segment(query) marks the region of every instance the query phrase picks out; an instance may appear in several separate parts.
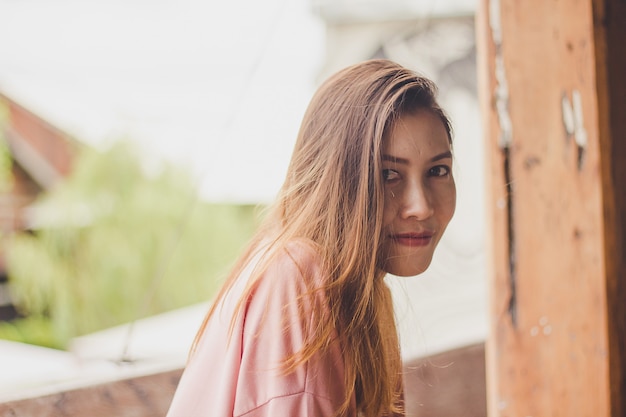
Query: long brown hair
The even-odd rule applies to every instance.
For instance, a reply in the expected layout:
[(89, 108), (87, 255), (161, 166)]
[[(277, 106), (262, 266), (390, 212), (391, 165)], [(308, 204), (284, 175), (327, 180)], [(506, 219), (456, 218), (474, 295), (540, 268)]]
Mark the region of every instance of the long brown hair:
[[(283, 187), (262, 226), (234, 268), (205, 321), (212, 315), (215, 307), (254, 255), (263, 246), (264, 256), (262, 262), (266, 265), (295, 239), (304, 239), (314, 244), (326, 277), (322, 290), (328, 297), (330, 315), (320, 313), (315, 317), (332, 317), (313, 328), (314, 337), (306, 340), (301, 351), (285, 360), (285, 372), (290, 372), (329, 345), (336, 331), (341, 335), (345, 367), (346, 400), (338, 415), (348, 408), (352, 397), (356, 397), (357, 408), (367, 417), (402, 412), (402, 366), (390, 292), (384, 282), (379, 250), (382, 226), (383, 194), (381, 149), (385, 135), (397, 118), (406, 113), (423, 108), (435, 112), (441, 119), (450, 135), (450, 123), (436, 101), (436, 87), (431, 81), (393, 62), (386, 60), (371, 60), (344, 69), (327, 80), (314, 95), (304, 116)], [(248, 292), (262, 272), (263, 266), (255, 269), (248, 283)], [(249, 294), (242, 294), (240, 306)], [(203, 325), (195, 341), (203, 332)]]

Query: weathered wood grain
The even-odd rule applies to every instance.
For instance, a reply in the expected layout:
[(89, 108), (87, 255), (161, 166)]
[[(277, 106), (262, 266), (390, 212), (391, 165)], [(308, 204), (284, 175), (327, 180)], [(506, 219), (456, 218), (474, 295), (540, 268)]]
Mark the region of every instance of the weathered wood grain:
[(626, 167), (625, 84), (626, 65), (620, 47), (626, 37), (625, 2), (616, 0), (501, 0), (482, 0), (480, 8), (478, 28), (480, 79), (488, 159), (491, 272), (491, 334), (487, 349), (489, 408), (490, 416), (624, 416), (625, 343), (624, 339), (626, 257), (624, 237)]

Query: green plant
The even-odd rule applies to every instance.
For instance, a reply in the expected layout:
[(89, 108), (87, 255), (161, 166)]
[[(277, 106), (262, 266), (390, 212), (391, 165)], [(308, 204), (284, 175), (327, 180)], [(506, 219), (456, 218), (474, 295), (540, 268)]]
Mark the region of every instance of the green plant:
[(34, 233), (21, 233), (10, 239), (7, 247), (9, 278), (12, 294), (20, 311), (25, 315), (47, 318), (53, 340), (45, 343), (61, 348), (73, 337), (211, 298), (221, 278), (256, 226), (255, 206), (248, 205), (209, 204), (197, 198), (193, 183), (185, 173), (169, 165), (163, 165), (159, 171), (145, 174), (135, 153), (127, 146), (119, 144), (102, 153), (87, 149), (77, 159), (72, 175), (57, 188), (42, 197), (35, 206), (35, 217), (40, 223)]

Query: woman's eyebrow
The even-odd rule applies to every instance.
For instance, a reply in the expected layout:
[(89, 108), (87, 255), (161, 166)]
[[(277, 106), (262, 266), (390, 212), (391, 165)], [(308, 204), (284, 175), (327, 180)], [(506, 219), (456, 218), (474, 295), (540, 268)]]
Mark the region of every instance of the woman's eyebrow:
[[(409, 164), (409, 160), (407, 159), (394, 156), (393, 155), (383, 154), (382, 157), (383, 160), (386, 161), (403, 164)], [(430, 162), (435, 162), (443, 159), (452, 158), (452, 152), (450, 151), (446, 151), (444, 152), (439, 154), (430, 159)]]
[(452, 158), (452, 153), (451, 151), (447, 151), (433, 157), (430, 161), (433, 162), (438, 161), (443, 159)]
[(382, 158), (384, 161), (388, 161), (396, 163), (407, 164), (409, 164), (409, 160), (403, 158), (397, 157), (391, 155), (385, 154), (383, 154)]

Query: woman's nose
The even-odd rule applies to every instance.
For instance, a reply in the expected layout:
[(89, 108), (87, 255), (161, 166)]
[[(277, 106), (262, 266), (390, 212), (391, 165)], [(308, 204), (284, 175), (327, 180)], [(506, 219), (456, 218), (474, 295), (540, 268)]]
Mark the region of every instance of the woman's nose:
[(403, 202), (402, 217), (407, 219), (412, 217), (418, 220), (422, 220), (431, 217), (434, 213), (434, 208), (428, 191), (424, 186), (416, 184), (405, 190), (405, 201)]

